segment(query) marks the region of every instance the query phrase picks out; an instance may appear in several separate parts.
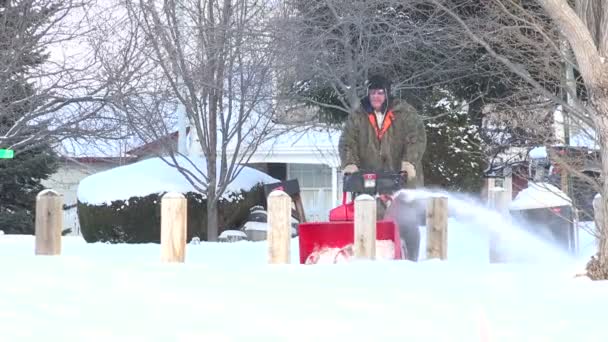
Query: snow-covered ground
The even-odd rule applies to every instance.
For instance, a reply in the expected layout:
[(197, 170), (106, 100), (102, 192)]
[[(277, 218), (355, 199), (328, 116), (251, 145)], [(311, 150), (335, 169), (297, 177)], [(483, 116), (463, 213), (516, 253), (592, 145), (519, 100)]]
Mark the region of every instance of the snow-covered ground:
[[(187, 245), (185, 264), (164, 264), (160, 262), (160, 246), (156, 244), (88, 244), (79, 236), (62, 237), (62, 256), (34, 256), (34, 236), (0, 235), (0, 341), (270, 341), (575, 341), (605, 341), (603, 308), (608, 306), (608, 282), (596, 282), (574, 275), (584, 272), (585, 263), (595, 251), (594, 239), (581, 230), (579, 255), (569, 255), (531, 236), (496, 212), (490, 211), (463, 195), (449, 194), (448, 261), (426, 260), (425, 230), (422, 226), (421, 261), (358, 261), (340, 264), (299, 265), (298, 238), (292, 239), (290, 265), (267, 265), (267, 242), (202, 243)], [(489, 231), (500, 234), (501, 251), (511, 262), (501, 264), (489, 264)], [(437, 192), (420, 191), (420, 196), (435, 196)]]
[(355, 262), (337, 265), (298, 265), (298, 239), (292, 239), (292, 265), (266, 265), (267, 242), (206, 243), (188, 245), (185, 264), (161, 264), (159, 244), (88, 244), (78, 237), (64, 237), (62, 256), (34, 256), (34, 239), (30, 236), (0, 235), (0, 341), (285, 341), (389, 340), (414, 341), (604, 341), (602, 308), (608, 305), (608, 283), (573, 277), (583, 269), (587, 251), (569, 262), (560, 261), (531, 264), (490, 264), (482, 257), (487, 247), (479, 238), (476, 243), (457, 225), (449, 236), (449, 261), (426, 260), (416, 264), (408, 261)]

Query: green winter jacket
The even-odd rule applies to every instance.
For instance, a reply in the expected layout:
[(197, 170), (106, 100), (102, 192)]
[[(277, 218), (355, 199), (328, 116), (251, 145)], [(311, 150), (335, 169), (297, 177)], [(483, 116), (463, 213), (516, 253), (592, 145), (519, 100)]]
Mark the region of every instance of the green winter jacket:
[[(362, 105), (349, 115), (339, 141), (339, 150), (342, 166), (353, 164), (362, 170), (372, 170), (397, 172), (401, 171), (401, 161), (408, 161), (416, 167), (416, 184), (408, 184), (408, 188), (422, 187), (424, 183), (423, 169), (421, 161), (426, 148), (426, 134), (423, 121), (412, 106), (405, 102), (395, 99), (387, 112), (384, 125), (388, 127), (380, 139), (371, 121), (375, 122), (375, 114), (372, 119)], [(392, 113), (390, 126), (386, 122)]]

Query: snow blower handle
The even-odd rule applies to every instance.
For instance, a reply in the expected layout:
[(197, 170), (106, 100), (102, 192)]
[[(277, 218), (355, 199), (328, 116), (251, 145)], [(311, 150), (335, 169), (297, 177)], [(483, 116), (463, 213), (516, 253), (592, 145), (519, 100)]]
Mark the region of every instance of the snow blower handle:
[(343, 183), (343, 191), (358, 194), (367, 194), (371, 195), (384, 194), (390, 194), (405, 187), (407, 180), (406, 175), (400, 172), (399, 173), (379, 171), (371, 171), (362, 170), (349, 174), (344, 174)]

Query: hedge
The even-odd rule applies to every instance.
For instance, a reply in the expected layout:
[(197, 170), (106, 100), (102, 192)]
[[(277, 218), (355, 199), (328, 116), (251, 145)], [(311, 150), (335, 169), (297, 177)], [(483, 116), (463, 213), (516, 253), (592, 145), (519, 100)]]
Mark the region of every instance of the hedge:
[[(86, 242), (133, 243), (160, 243), (160, 225), (161, 199), (164, 193), (159, 194), (153, 194), (143, 197), (132, 197), (127, 200), (117, 200), (108, 205), (94, 205), (78, 202), (78, 217), (82, 234)], [(255, 205), (265, 205), (264, 193), (262, 184), (258, 184), (249, 191), (229, 194), (229, 199), (221, 199), (218, 204), (218, 215), (219, 235), (224, 230), (233, 229), (240, 226), (246, 221), (251, 207)], [(188, 241), (197, 236), (202, 240), (207, 240), (207, 221), (206, 199), (199, 193), (189, 192), (184, 194), (188, 200), (187, 237)]]

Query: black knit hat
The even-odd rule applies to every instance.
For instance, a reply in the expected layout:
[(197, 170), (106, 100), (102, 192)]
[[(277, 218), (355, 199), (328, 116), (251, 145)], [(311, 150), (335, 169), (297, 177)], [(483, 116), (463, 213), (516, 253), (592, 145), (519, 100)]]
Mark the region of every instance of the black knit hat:
[(386, 99), (382, 106), (382, 112), (386, 113), (389, 106), (392, 101), (390, 97), (391, 85), (389, 80), (385, 77), (381, 75), (377, 74), (369, 77), (367, 82), (367, 86), (368, 96), (365, 96), (362, 100), (362, 105), (365, 111), (369, 113), (373, 111), (369, 98), (369, 89), (384, 89), (386, 94)]
[(368, 91), (371, 89), (384, 89), (386, 92), (387, 97), (390, 93), (391, 87), (390, 81), (385, 77), (381, 75), (377, 74), (369, 77), (368, 82), (368, 88), (367, 86)]

